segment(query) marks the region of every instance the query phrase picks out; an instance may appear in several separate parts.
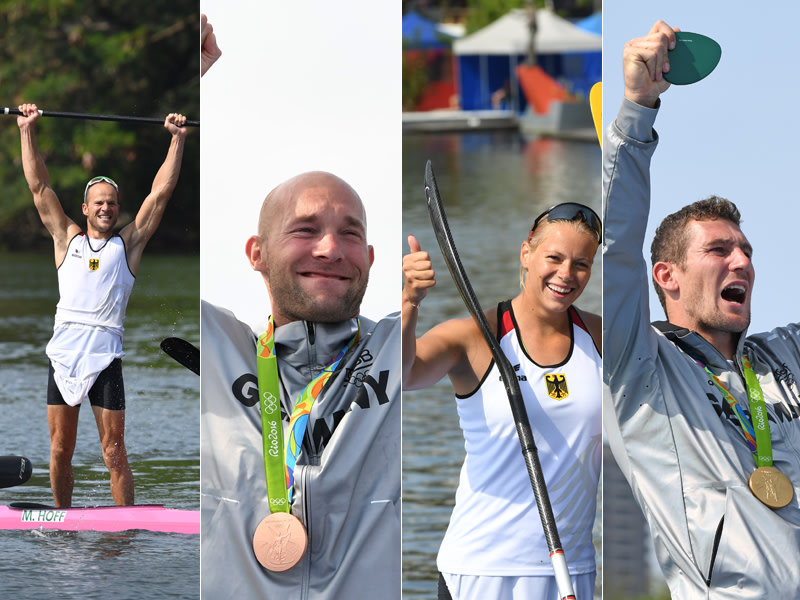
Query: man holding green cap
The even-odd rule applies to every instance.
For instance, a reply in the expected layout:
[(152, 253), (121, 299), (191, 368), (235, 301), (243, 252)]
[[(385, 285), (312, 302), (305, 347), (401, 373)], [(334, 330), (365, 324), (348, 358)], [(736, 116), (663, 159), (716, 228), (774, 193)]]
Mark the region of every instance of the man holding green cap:
[(174, 114), (167, 115), (164, 125), (172, 137), (167, 156), (135, 218), (118, 233), (114, 232), (120, 209), (118, 185), (111, 179), (104, 176), (92, 178), (86, 185), (82, 210), (87, 222), (85, 231), (66, 215), (51, 185), (48, 172), (35, 140), (35, 122), (41, 116), (35, 104), (22, 104), (17, 122), (20, 130), (23, 170), (41, 220), (53, 238), (60, 296), (56, 311), (54, 333), (46, 349), (50, 362), (47, 401), (51, 446), (50, 477), (55, 507), (70, 507), (74, 483), (71, 461), (76, 441), (80, 405), (87, 396), (90, 400), (100, 435), (104, 460), (111, 476), (111, 492), (116, 505), (132, 505), (134, 501), (134, 484), (124, 444), (125, 399), (121, 367), (123, 325), (127, 304), (145, 246), (156, 230), (179, 177), (186, 134), (184, 115)]
[[(647, 518), (659, 562), (673, 598), (796, 598), (800, 585), (800, 411), (800, 326), (793, 324), (762, 334), (747, 335), (755, 273), (750, 244), (739, 227), (740, 213), (733, 203), (716, 195), (694, 203), (664, 218), (651, 245), (652, 271), (649, 275), (641, 253), (650, 204), (650, 162), (659, 138), (653, 128), (662, 95), (670, 85), (666, 75), (682, 66), (669, 64), (677, 41), (675, 30), (659, 20), (647, 36), (629, 41), (624, 50), (625, 97), (615, 121), (607, 130), (603, 146), (604, 240), (604, 423), (611, 449)], [(668, 320), (650, 324), (647, 283), (650, 274)]]

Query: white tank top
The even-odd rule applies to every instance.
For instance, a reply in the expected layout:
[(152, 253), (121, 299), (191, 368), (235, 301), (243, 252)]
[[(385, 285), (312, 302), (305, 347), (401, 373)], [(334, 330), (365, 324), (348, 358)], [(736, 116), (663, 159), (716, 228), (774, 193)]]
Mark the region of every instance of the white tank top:
[[(468, 396), (456, 396), (459, 417), (465, 440), (466, 457), (461, 471), (454, 510), (439, 552), (437, 564), (440, 571), (468, 575), (507, 576), (552, 576), (553, 572), (543, 531), (506, 393), (497, 365), (493, 362), (477, 390)], [(523, 348), (509, 300), (498, 306), (498, 337), (502, 349), (516, 370), (531, 425), (559, 533), (571, 575), (590, 572), (596, 569), (592, 539), (602, 448), (601, 411), (601, 357), (576, 311), (569, 309), (573, 340), (570, 352), (563, 363), (545, 367), (534, 364)]]
[(116, 235), (106, 240), (90, 240), (84, 232), (70, 240), (66, 255), (58, 269), (60, 299), (57, 305), (53, 336), (45, 349), (54, 370), (54, 379), (67, 405), (76, 406), (82, 402), (100, 372), (116, 358), (123, 356), (122, 345), (123, 326), (127, 305), (135, 279), (127, 263), (123, 239)]
[(58, 278), (60, 299), (57, 305), (55, 320), (56, 327), (64, 323), (79, 323), (84, 325), (104, 327), (116, 331), (121, 337), (128, 302), (135, 280), (127, 263), (125, 246), (122, 238), (116, 235), (106, 240), (90, 240), (85, 233), (80, 233), (70, 241), (65, 258), (58, 268)]

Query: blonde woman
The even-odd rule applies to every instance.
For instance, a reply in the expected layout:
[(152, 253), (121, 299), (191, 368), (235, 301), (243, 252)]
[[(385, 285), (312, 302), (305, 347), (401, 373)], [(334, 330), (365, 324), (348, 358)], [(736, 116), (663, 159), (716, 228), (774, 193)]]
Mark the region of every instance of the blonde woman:
[[(486, 319), (516, 371), (535, 438), (555, 517), (577, 598), (592, 598), (595, 577), (595, 560), (592, 539), (601, 456), (601, 318), (573, 306), (587, 285), (603, 231), (599, 217), (588, 207), (574, 202), (554, 206), (536, 219), (520, 250), (521, 291), (516, 297), (485, 311)], [(409, 235), (410, 253), (404, 257), (403, 322), (403, 390), (431, 387), (447, 374), (453, 386), (466, 450), (453, 513), (436, 561), (440, 573), (439, 598), (479, 598), (559, 598), (546, 542), (502, 379), (485, 340), (473, 318), (448, 320), (416, 338), (417, 315), (423, 300), (436, 281), (429, 254)]]

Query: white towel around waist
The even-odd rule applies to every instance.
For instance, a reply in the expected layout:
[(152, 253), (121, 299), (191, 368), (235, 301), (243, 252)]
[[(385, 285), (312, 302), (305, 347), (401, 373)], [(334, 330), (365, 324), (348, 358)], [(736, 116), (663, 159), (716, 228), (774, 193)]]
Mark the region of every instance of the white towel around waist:
[(78, 406), (87, 396), (98, 375), (116, 358), (124, 356), (122, 349), (122, 338), (118, 333), (104, 328), (72, 323), (62, 323), (54, 327), (54, 334), (47, 346), (46, 351), (54, 370), (54, 380), (66, 403), (71, 406)]

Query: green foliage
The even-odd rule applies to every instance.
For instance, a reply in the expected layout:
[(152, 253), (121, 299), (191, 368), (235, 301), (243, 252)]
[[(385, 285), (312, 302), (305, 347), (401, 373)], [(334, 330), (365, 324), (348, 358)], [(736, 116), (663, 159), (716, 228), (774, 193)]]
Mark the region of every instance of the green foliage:
[[(467, 33), (471, 33), (480, 29), (503, 16), (514, 9), (527, 7), (529, 0), (468, 0), (469, 12), (466, 27)], [(545, 0), (536, 0), (537, 8), (543, 6)]]
[[(533, 4), (538, 9), (544, 8), (546, 0), (466, 0), (469, 11), (466, 25), (467, 33), (471, 33), (491, 23), (514, 9), (525, 8)], [(594, 10), (596, 3), (598, 11), (600, 3), (595, 0), (571, 0), (566, 2), (555, 0), (552, 5), (555, 12), (565, 18), (588, 15)]]
[[(0, 105), (14, 107), (23, 102), (34, 102), (43, 110), (162, 117), (177, 111), (192, 119), (199, 119), (199, 16), (197, 0), (154, 0), (148, 3), (131, 0), (0, 0)], [(69, 215), (80, 224), (86, 222), (80, 211), (84, 184), (94, 175), (106, 174), (120, 183), (123, 218), (131, 218), (150, 189), (152, 181), (167, 152), (170, 136), (163, 126), (52, 118), (44, 118), (37, 123), (37, 142), (49, 170), (52, 185)], [(15, 116), (2, 116), (0, 126), (0, 247), (15, 248), (30, 247), (45, 239), (22, 172), (19, 137)], [(199, 133), (195, 130), (188, 136), (180, 181), (152, 246), (197, 251), (199, 236)]]

